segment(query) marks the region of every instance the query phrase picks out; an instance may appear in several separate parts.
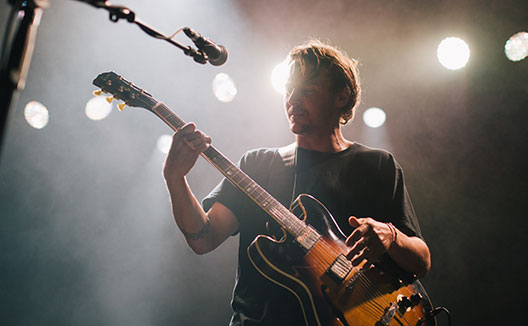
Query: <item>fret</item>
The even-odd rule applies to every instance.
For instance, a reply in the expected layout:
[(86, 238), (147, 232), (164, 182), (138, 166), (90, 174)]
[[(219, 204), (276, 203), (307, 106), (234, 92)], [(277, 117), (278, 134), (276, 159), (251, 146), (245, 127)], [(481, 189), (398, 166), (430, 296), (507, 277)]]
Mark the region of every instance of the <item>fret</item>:
[(250, 182), (247, 186), (244, 187), (244, 191), (247, 193), (250, 193), (255, 190), (256, 186), (255, 184)]
[(244, 192), (249, 192), (249, 190), (253, 188), (251, 188), (252, 180), (251, 180), (242, 174), (240, 174), (239, 177), (240, 177), (240, 181), (238, 182), (241, 188)]
[(225, 160), (220, 160), (217, 164), (219, 168), (221, 168), (226, 174), (229, 169), (230, 168), (234, 167), (234, 164), (224, 159)]
[(266, 197), (266, 193), (264, 192), (262, 188), (258, 187), (254, 192), (255, 193), (254, 198), (259, 201), (263, 203)]

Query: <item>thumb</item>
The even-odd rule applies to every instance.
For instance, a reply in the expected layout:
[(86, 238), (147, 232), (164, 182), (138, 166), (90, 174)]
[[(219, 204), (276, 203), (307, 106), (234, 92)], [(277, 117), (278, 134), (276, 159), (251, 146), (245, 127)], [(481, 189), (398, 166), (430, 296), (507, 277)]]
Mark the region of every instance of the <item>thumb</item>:
[(360, 223), (359, 219), (354, 216), (350, 216), (348, 220), (350, 226), (354, 227), (355, 228), (359, 226), (360, 224)]

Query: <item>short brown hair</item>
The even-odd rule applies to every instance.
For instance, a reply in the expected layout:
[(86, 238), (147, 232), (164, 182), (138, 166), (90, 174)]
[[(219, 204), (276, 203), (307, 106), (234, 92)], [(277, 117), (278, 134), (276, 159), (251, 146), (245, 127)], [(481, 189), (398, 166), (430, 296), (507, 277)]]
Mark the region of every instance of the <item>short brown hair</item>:
[(289, 53), (290, 60), (298, 64), (302, 74), (306, 73), (309, 69), (313, 73), (317, 74), (323, 69), (327, 69), (333, 82), (332, 89), (335, 91), (340, 91), (344, 89), (351, 95), (346, 105), (341, 108), (341, 123), (345, 124), (354, 117), (355, 109), (358, 105), (360, 101), (361, 91), (359, 79), (358, 62), (348, 56), (345, 52), (340, 50), (335, 47), (317, 40), (310, 40), (293, 48)]

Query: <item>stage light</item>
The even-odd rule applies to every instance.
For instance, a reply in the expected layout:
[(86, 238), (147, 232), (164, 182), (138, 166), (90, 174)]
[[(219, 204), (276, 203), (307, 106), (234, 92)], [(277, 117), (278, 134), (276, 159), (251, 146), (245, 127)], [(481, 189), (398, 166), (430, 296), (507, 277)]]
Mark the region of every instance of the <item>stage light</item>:
[(442, 41), (439, 45), (437, 49), (437, 56), (440, 63), (446, 68), (452, 70), (456, 70), (461, 68), (465, 66), (469, 59), (470, 55), (470, 51), (469, 47), (466, 42), (459, 38), (453, 37), (448, 37)]
[(505, 53), (507, 58), (512, 61), (518, 61), (522, 60), (528, 56), (528, 32), (520, 32), (515, 34), (509, 38), (505, 45)]
[(157, 143), (157, 147), (162, 153), (167, 154), (169, 151), (172, 144), (172, 136), (167, 134), (166, 134), (159, 136)]
[(46, 107), (42, 104), (36, 101), (31, 101), (26, 104), (24, 111), (24, 116), (28, 124), (32, 127), (36, 129), (42, 129), (48, 124), (49, 120), (49, 113)]
[(385, 123), (386, 119), (386, 115), (384, 111), (381, 109), (376, 107), (372, 107), (368, 109), (363, 113), (363, 120), (366, 125), (372, 128), (377, 128), (381, 126)]
[(219, 73), (214, 77), (212, 85), (213, 92), (219, 101), (224, 102), (231, 102), (235, 97), (237, 93), (237, 89), (235, 84), (232, 78), (228, 74), (224, 73)]
[(112, 108), (112, 104), (108, 102), (104, 96), (97, 96), (90, 99), (87, 103), (85, 107), (85, 113), (88, 118), (92, 120), (101, 120), (106, 118), (111, 112)]
[(285, 92), (285, 86), (289, 76), (289, 68), (288, 64), (290, 60), (286, 59), (284, 61), (276, 65), (271, 74), (271, 81), (273, 86), (279, 93), (284, 94)]

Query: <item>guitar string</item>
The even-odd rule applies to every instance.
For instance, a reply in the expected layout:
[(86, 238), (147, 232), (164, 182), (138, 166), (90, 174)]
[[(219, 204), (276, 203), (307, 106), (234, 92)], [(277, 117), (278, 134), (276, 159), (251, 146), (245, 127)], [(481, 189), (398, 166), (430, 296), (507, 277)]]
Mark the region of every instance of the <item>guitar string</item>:
[(372, 295), (369, 290), (368, 286), (363, 282), (361, 282), (361, 275), (359, 276), (360, 280), (360, 286), (357, 287), (357, 291), (366, 299), (369, 301), (365, 303), (365, 305), (370, 307), (382, 315), (383, 315), (384, 311), (385, 310), (381, 304), (377, 302), (377, 298), (373, 296)]
[[(372, 293), (375, 293), (382, 297), (383, 302), (384, 301), (388, 304), (390, 303), (379, 291), (375, 291)], [(363, 277), (365, 278), (362, 278), (362, 281), (368, 284), (370, 284), (371, 288), (373, 286), (369, 279), (367, 277)], [(411, 325), (409, 321), (406, 319), (404, 315), (401, 316), (404, 318), (405, 322), (407, 325)], [(396, 316), (392, 317), (397, 320), (399, 323), (403, 325), (403, 324)], [(364, 275), (360, 275), (360, 279), (362, 276)]]
[[(361, 280), (366, 283), (368, 287), (374, 288), (374, 286), (368, 277), (367, 277), (363, 274), (361, 275), (360, 276)], [(376, 290), (372, 292), (373, 294), (378, 296), (382, 296), (382, 292), (381, 294), (378, 290)], [(390, 304), (390, 301), (385, 299), (385, 303), (388, 304)]]
[[(367, 308), (370, 308), (370, 315), (374, 317), (375, 319), (379, 319), (379, 314), (383, 314), (384, 310), (382, 306), (375, 302), (370, 301), (365, 304), (358, 307), (363, 310), (367, 310)], [(367, 292), (368, 290), (366, 285), (362, 290), (360, 286), (360, 295), (368, 300), (373, 300), (375, 299), (372, 295)], [(323, 257), (317, 257), (315, 258), (322, 268), (324, 269), (325, 266), (328, 266), (328, 261)], [(331, 249), (323, 240), (322, 245), (329, 251), (334, 251), (332, 247)], [(371, 312), (374, 311), (374, 313)]]
[[(380, 298), (380, 301), (390, 307), (391, 303), (383, 294), (376, 290), (377, 291), (368, 291), (368, 293), (371, 293), (375, 295)], [(373, 288), (374, 287), (370, 281), (366, 276), (362, 274), (359, 277), (361, 281), (365, 286), (369, 288)], [(375, 302), (377, 303), (374, 299), (373, 302)]]
[[(371, 293), (376, 295), (380, 298), (380, 301), (383, 301), (388, 307), (390, 306), (390, 302), (383, 294), (378, 291), (368, 291), (368, 289), (367, 290), (362, 292), (364, 292)], [(368, 288), (372, 288), (374, 286), (373, 285), (370, 281), (366, 275), (362, 274), (359, 277), (362, 283), (363, 284)], [(372, 299), (370, 302), (375, 304), (379, 306), (383, 311), (384, 314), (386, 312), (385, 311), (382, 307), (377, 301), (376, 299)], [(402, 325), (404, 325), (400, 319), (396, 316), (392, 317), (399, 323)], [(411, 323), (406, 319), (404, 315), (402, 315), (403, 319), (407, 325), (411, 325)], [(371, 297), (373, 295), (369, 294), (370, 298)]]
[[(362, 273), (359, 275), (359, 279), (363, 287), (359, 287), (359, 291), (361, 295), (369, 301), (363, 305), (359, 307), (362, 310), (366, 311), (378, 321), (378, 313), (382, 315), (386, 312), (382, 305), (384, 303), (386, 307), (390, 307), (391, 303), (384, 295), (378, 291), (369, 291), (373, 286), (367, 276)], [(322, 263), (321, 267), (327, 266), (328, 262), (322, 257), (317, 259), (320, 264)], [(323, 244), (327, 250), (333, 251), (323, 240)], [(404, 317), (406, 325), (410, 325), (410, 323)], [(396, 317), (394, 317), (401, 325), (403, 323)], [(380, 303), (377, 301), (383, 301)]]
[[(378, 307), (377, 312), (378, 310), (381, 314), (380, 318), (381, 317), (385, 314), (385, 310), (377, 300), (376, 298), (372, 298), (372, 295), (369, 294), (368, 287), (367, 282), (365, 282), (363, 275), (360, 275), (361, 281), (362, 283), (366, 288), (360, 290), (366, 297), (370, 297), (372, 299), (364, 305), (368, 306), (366, 305), (376, 306)], [(373, 293), (378, 293), (380, 301), (384, 301), (387, 305), (387, 307), (390, 307), (389, 301), (383, 296), (378, 292), (377, 291)], [(404, 325), (400, 319), (394, 315), (393, 319), (395, 319), (399, 324)], [(409, 321), (402, 315), (406, 324), (411, 325)], [(378, 318), (376, 318), (377, 322)]]
[[(376, 295), (373, 295), (371, 288), (368, 284), (368, 283), (364, 281), (364, 276), (360, 274), (359, 279), (361, 284), (363, 285), (364, 289), (362, 292), (371, 300), (369, 302), (377, 306), (377, 308), (382, 312), (382, 316), (385, 312), (385, 308), (382, 308), (384, 304), (387, 308), (390, 307), (390, 303), (384, 296), (380, 294)], [(377, 302), (380, 301), (382, 302)]]
[[(366, 305), (362, 305), (357, 308), (359, 309), (376, 320), (378, 320), (381, 315), (379, 315), (383, 313), (383, 309), (381, 309), (381, 307), (370, 306)], [(328, 266), (328, 262), (325, 258), (320, 255), (315, 255), (314, 258), (316, 267), (319, 267), (324, 269), (325, 266)], [(332, 248), (330, 248), (325, 244), (324, 244), (327, 248), (325, 249), (332, 250)], [(363, 293), (363, 296), (365, 296), (365, 293)]]
[[(358, 278), (359, 278), (360, 282), (365, 286), (365, 288), (371, 289), (375, 287), (373, 285), (370, 281), (367, 276), (363, 273), (361, 273)], [(379, 297), (383, 300), (385, 304), (390, 305), (390, 301), (386, 300), (382, 294), (378, 291), (372, 291), (372, 290), (368, 292), (372, 298)]]

